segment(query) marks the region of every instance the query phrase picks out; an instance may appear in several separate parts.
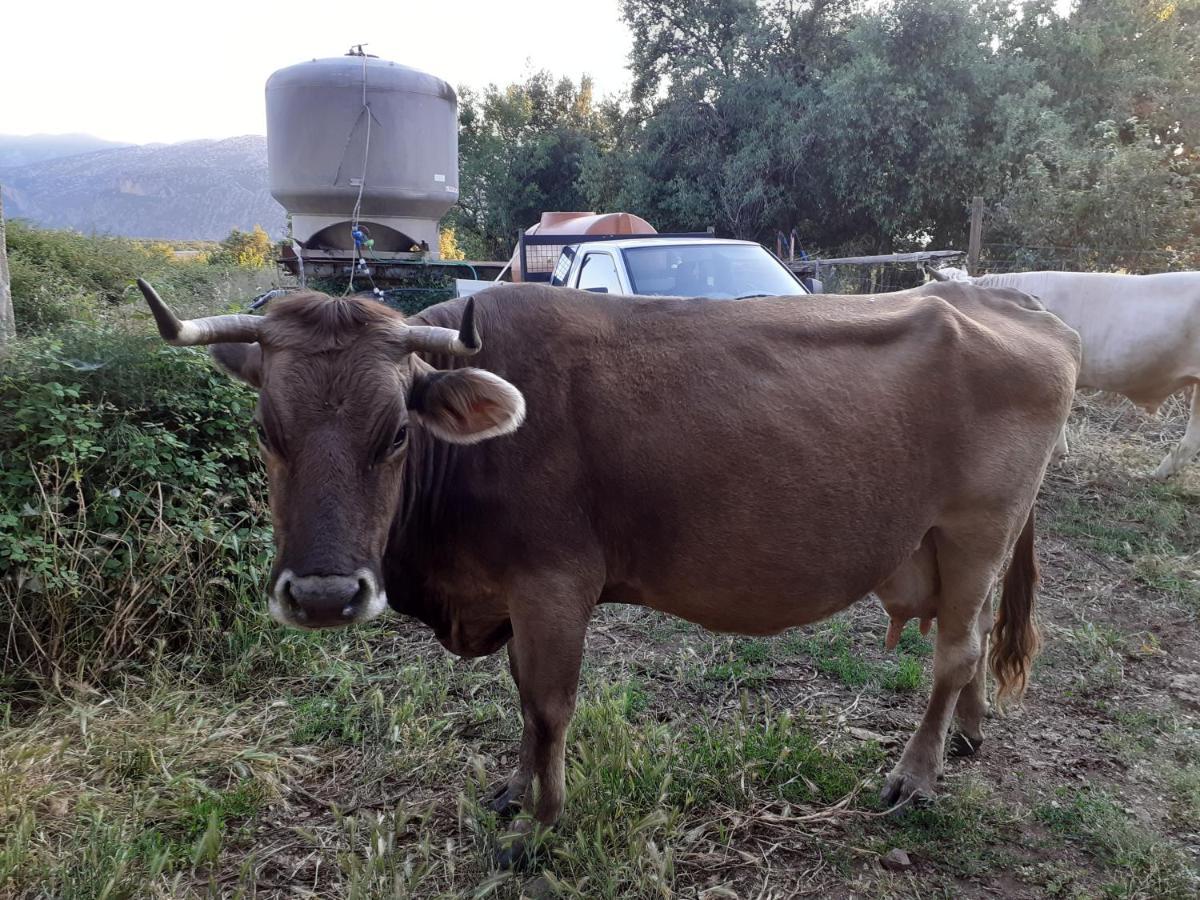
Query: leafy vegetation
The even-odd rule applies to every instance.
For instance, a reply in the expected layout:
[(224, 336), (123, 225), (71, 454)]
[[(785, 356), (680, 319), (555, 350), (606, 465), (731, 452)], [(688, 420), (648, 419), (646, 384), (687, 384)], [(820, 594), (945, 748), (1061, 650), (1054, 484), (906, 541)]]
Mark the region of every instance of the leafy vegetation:
[(168, 244), (36, 228), (16, 219), (6, 223), (13, 303), (18, 332), (24, 334), (51, 331), (73, 323), (96, 322), (124, 304), (142, 302), (134, 281), (140, 276), (150, 280), (182, 309), (218, 307), (242, 294), (250, 293), (271, 276), (264, 266), (272, 258), (273, 248), (260, 228), (250, 233), (235, 232), (222, 244), (197, 250), (192, 258), (181, 260), (175, 258), (175, 248)]
[(976, 193), (988, 200), (987, 238), (1002, 255), (1029, 268), (1068, 256), (1076, 268), (1103, 265), (1195, 266), (1194, 215), (1200, 111), (1190, 90), (1198, 75), (1196, 0), (1087, 0), (1065, 6), (1045, 1), (966, 3), (955, 0), (838, 0), (801, 4), (779, 0), (623, 0), (622, 10), (633, 36), (631, 94), (598, 101), (587, 78), (577, 83), (540, 73), (509, 86), (462, 92), (461, 105), (462, 201), (450, 218), (468, 255), (508, 256), (515, 232), (534, 223), (543, 210), (631, 210), (665, 231), (717, 228), (721, 235), (766, 240), (795, 228), (801, 246), (810, 250), (883, 251), (911, 249), (929, 241), (940, 247), (965, 247), (969, 198)]
[(266, 567), (269, 538), (263, 506), (265, 482), (247, 429), (254, 397), (211, 366), (202, 351), (170, 351), (157, 337), (99, 323), (24, 340), (9, 353), (0, 381), (0, 453), (6, 461), (0, 475), (0, 629), (9, 635), (7, 672), (12, 678), (57, 674), (93, 678), (158, 649), (184, 650), (208, 642), (229, 630), (244, 591), (257, 589)]
[(243, 601), (248, 592), (258, 593), (268, 559), (269, 533), (264, 505), (265, 481), (248, 429), (254, 394), (215, 371), (202, 350), (172, 350), (151, 331), (133, 279), (145, 273), (171, 297), (185, 285), (212, 309), (229, 275), (224, 267), (174, 261), (169, 250), (129, 241), (34, 229), (15, 222), (10, 230), (19, 341), (7, 348), (0, 378), (0, 597), (0, 631), (7, 636), (0, 697), (44, 679), (100, 679), (163, 653), (222, 646), (249, 613)]
[(1114, 870), (1115, 879), (1105, 886), (1105, 894), (1114, 897), (1194, 897), (1195, 880), (1185, 859), (1175, 850), (1147, 833), (1131, 821), (1114, 797), (1102, 790), (1086, 788), (1082, 790), (1059, 789), (1055, 799), (1035, 809), (1035, 817), (1055, 832), (1079, 843)]

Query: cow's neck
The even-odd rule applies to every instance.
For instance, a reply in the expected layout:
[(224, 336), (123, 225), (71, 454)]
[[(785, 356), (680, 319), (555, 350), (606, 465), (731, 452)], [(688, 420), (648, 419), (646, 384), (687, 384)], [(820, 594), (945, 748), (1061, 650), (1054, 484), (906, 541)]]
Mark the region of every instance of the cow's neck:
[(499, 649), (511, 634), (505, 610), (495, 607), (493, 593), (485, 582), (471, 574), (469, 539), (464, 530), (470, 519), (471, 511), (462, 507), (465, 499), (461, 478), (467, 452), (480, 453), (480, 447), (462, 447), (434, 438), (426, 429), (414, 429), (404, 475), (404, 500), (394, 520), (383, 565), (390, 604), (399, 612), (415, 617), (433, 629), (439, 640), (452, 652), (465, 656), (485, 655)]

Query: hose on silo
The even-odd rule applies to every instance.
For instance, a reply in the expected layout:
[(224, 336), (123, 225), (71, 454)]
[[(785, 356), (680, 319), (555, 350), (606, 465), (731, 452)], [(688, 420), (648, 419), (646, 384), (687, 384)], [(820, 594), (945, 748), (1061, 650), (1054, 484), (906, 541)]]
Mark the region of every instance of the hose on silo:
[[(371, 123), (373, 116), (367, 101), (367, 58), (364, 54), (362, 65), (362, 91), (360, 119), (366, 114), (366, 131), (364, 145), (364, 155), (358, 193), (351, 217), (351, 231), (354, 236), (354, 257), (346, 290), (343, 296), (349, 295), (353, 288), (354, 274), (361, 261), (365, 265), (365, 260), (362, 256), (361, 244), (357, 236), (360, 231), (359, 220), (368, 164), (371, 134)], [(379, 290), (371, 279), (373, 291), (379, 294)]]

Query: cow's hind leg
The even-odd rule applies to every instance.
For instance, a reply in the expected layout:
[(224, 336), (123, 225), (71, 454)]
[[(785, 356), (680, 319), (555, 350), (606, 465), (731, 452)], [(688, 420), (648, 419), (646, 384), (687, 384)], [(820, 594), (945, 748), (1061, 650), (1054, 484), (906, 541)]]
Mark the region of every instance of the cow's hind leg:
[(1153, 477), (1161, 480), (1166, 479), (1177, 473), (1200, 452), (1200, 386), (1193, 385), (1189, 421), (1183, 438), (1166, 456), (1155, 471)]
[(512, 612), (513, 636), (508, 647), (515, 660), (523, 722), (520, 763), (510, 790), (522, 790), (522, 816), (503, 838), (497, 861), (502, 868), (509, 868), (527, 858), (534, 825), (552, 826), (560, 816), (565, 796), (565, 734), (574, 709), (586, 629), (592, 606), (581, 592), (544, 587), (541, 591), (525, 594), (530, 598)]
[(955, 728), (950, 738), (948, 749), (952, 756), (972, 756), (978, 751), (983, 741), (982, 723), (988, 711), (986, 692), (987, 688), (987, 661), (988, 639), (993, 623), (993, 613), (990, 586), (976, 622), (976, 630), (979, 638), (980, 652), (971, 681), (960, 691), (955, 710)]
[(882, 801), (890, 805), (934, 796), (937, 778), (942, 772), (946, 735), (961, 692), (975, 677), (983, 655), (979, 619), (1006, 545), (1003, 537), (989, 544), (974, 540), (964, 547), (940, 534), (937, 538), (937, 557), (942, 589), (937, 613), (938, 629), (935, 648), (933, 685), (929, 702), (919, 727), (908, 742), (900, 760), (887, 778), (882, 793)]

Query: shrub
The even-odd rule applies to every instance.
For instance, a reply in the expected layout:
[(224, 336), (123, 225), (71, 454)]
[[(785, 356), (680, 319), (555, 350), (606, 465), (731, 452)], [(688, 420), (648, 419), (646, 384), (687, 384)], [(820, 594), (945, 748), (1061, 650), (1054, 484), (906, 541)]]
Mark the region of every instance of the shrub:
[(258, 597), (268, 564), (269, 522), (264, 509), (265, 479), (248, 433), (253, 394), (216, 371), (201, 350), (169, 349), (156, 338), (117, 327), (92, 325), (25, 339), (13, 346), (0, 379), (0, 628), (6, 642), (0, 689), (16, 690), (28, 680), (56, 675), (97, 681), (116, 669), (145, 660), (155, 648), (185, 650), (206, 644), (246, 614), (260, 614)]
[(208, 263), (216, 265), (228, 265), (250, 268), (264, 268), (273, 262), (276, 248), (262, 226), (255, 225), (251, 231), (245, 232), (235, 228), (221, 243), (218, 249), (208, 255)]
[(7, 242), (10, 259), (14, 307), (35, 295), (40, 289), (53, 290), (64, 286), (97, 299), (117, 302), (125, 298), (132, 283), (139, 274), (156, 271), (171, 263), (163, 253), (133, 241), (121, 238), (83, 235), (72, 231), (35, 228), (17, 219), (7, 224)]

